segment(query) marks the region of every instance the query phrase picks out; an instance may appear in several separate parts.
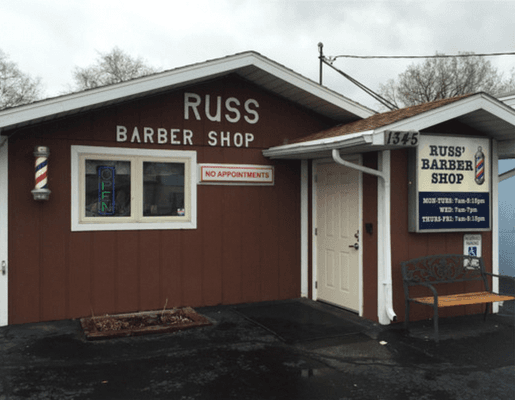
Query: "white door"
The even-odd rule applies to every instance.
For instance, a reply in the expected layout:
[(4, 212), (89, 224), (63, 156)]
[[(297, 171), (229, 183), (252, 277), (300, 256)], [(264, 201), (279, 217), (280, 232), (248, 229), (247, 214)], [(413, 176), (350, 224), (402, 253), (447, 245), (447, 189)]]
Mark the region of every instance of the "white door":
[(7, 177), (8, 171), (7, 146), (8, 144), (6, 138), (4, 144), (0, 137), (0, 327), (8, 324), (8, 297), (7, 254), (8, 235), (7, 214), (8, 209), (7, 205), (8, 199), (7, 187), (8, 181)]
[(334, 163), (332, 164), (318, 164), (317, 169), (317, 195), (316, 199), (317, 231), (316, 241), (317, 245), (317, 298), (354, 311), (360, 311), (360, 253), (359, 249), (360, 189), (360, 176), (358, 171)]

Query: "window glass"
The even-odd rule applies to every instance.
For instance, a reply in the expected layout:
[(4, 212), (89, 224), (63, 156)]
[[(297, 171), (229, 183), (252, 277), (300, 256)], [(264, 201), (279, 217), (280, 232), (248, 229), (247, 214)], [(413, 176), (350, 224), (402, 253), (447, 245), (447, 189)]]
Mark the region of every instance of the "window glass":
[(106, 218), (110, 217), (131, 216), (131, 176), (130, 161), (100, 160), (85, 160), (85, 216)]
[(166, 229), (197, 229), (196, 195), (197, 176), (196, 151), (187, 151), (115, 148), (91, 146), (71, 146), (71, 219), (72, 231), (98, 231)]
[(143, 162), (143, 216), (185, 216), (184, 188), (184, 175), (185, 171), (183, 163), (149, 162)]

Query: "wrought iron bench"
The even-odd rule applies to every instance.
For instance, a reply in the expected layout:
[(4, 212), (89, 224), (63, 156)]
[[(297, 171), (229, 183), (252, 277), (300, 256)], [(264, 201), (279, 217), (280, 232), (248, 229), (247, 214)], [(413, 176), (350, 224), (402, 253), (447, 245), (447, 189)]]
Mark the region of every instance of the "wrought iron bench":
[[(456, 306), (476, 304), (486, 304), (484, 317), (485, 321), (489, 311), (490, 303), (502, 301), (515, 300), (515, 296), (495, 293), (489, 289), (488, 276), (515, 279), (512, 277), (494, 274), (485, 271), (483, 258), (463, 255), (435, 255), (410, 260), (401, 263), (405, 300), (405, 329), (409, 331), (409, 321), (410, 303), (416, 303), (433, 307), (433, 314), (435, 337), (436, 342), (439, 341), (438, 318), (438, 308)], [(439, 295), (435, 286), (470, 281), (483, 281), (484, 291), (469, 293), (460, 293), (448, 295)], [(432, 296), (422, 297), (410, 297), (410, 290), (412, 286), (425, 286), (432, 292)]]

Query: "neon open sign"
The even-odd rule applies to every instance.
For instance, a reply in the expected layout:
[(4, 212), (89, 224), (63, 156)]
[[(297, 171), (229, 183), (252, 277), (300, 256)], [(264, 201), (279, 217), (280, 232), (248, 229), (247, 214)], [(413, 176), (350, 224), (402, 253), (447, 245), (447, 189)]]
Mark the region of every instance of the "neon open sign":
[(98, 166), (98, 202), (99, 206), (98, 213), (100, 215), (114, 215), (115, 211), (115, 167), (103, 166)]

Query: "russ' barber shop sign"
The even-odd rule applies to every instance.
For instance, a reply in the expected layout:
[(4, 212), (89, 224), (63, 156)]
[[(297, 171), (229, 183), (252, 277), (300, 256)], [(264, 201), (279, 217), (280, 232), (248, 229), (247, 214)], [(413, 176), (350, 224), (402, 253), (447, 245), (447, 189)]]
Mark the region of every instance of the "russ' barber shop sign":
[(491, 164), (490, 143), (489, 139), (468, 137), (458, 137), (421, 135), (418, 147), (411, 152), (409, 163), (409, 231), (414, 232), (484, 231), (491, 229), (490, 193), (491, 187)]

